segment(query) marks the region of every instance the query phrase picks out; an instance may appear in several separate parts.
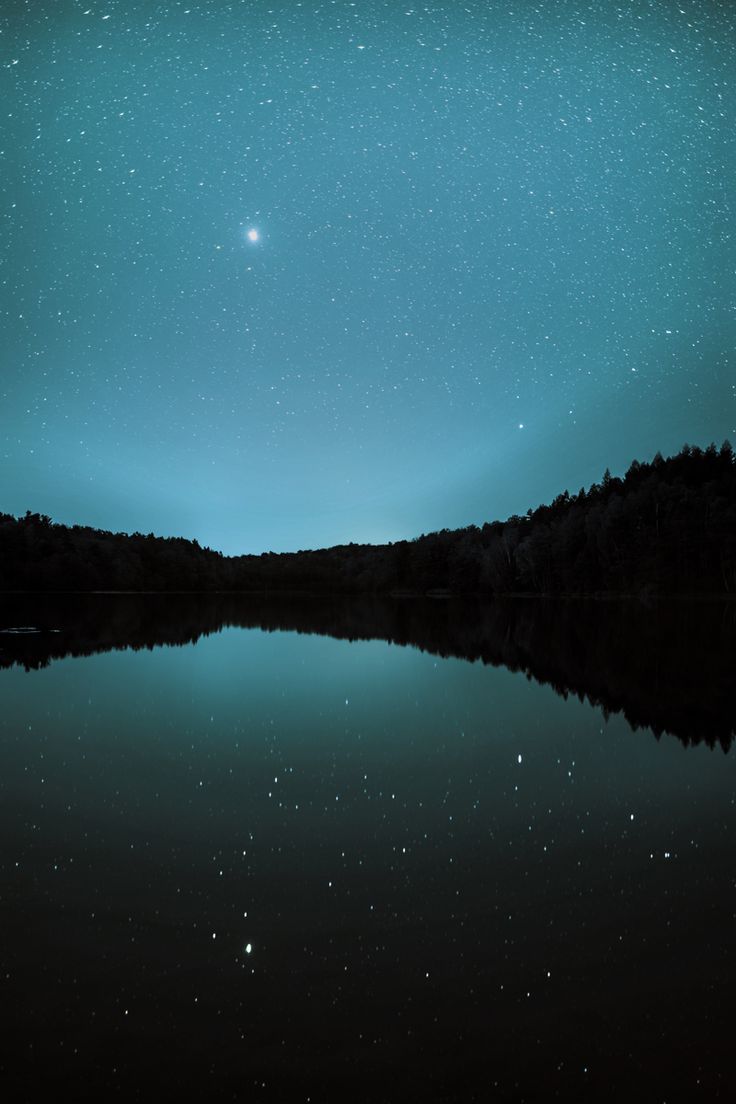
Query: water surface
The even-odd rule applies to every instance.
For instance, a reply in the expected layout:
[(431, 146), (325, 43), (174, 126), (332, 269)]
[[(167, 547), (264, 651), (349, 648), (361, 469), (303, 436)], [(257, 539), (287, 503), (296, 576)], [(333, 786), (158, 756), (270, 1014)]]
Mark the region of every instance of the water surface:
[(4, 1079), (17, 1100), (67, 1089), (77, 1098), (175, 1098), (187, 1089), (219, 1100), (726, 1099), (736, 1086), (732, 1069), (735, 781), (732, 753), (734, 607), (521, 602), (491, 606), (411, 600), (362, 603), (143, 596), (6, 600), (0, 618), (0, 634), (0, 833), (2, 844)]

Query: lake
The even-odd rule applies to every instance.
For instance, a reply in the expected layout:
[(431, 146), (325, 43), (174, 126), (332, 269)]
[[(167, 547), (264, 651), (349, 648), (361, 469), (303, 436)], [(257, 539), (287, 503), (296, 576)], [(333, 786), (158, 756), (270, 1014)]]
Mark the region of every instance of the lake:
[(736, 1079), (733, 1065), (736, 777), (731, 743), (736, 726), (736, 605), (523, 600), (494, 603), (422, 599), (345, 600), (232, 596), (16, 596), (0, 600), (0, 831), (2, 867), (3, 1080), (6, 1100), (70, 1093), (73, 1099), (195, 1098), (251, 1101), (732, 1100)]

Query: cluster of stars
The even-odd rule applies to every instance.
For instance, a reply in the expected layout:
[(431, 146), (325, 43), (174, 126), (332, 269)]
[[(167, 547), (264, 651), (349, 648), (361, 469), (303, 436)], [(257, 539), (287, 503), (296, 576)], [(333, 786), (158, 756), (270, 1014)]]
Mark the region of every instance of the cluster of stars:
[(729, 356), (733, 344), (725, 273), (735, 264), (728, 191), (736, 167), (731, 76), (736, 59), (733, 14), (726, 4), (614, 6), (595, 0), (513, 9), (482, 3), (401, 9), (386, 3), (188, 5), (171, 1), (151, 11), (116, 0), (94, 9), (38, 0), (20, 15), (16, 4), (2, 10), (4, 146), (0, 217), (5, 262), (0, 307), (6, 350), (0, 402), (6, 510), (35, 509), (65, 521), (190, 535), (230, 552), (320, 546), (340, 540), (382, 540), (509, 515), (642, 458), (733, 434), (736, 423)]

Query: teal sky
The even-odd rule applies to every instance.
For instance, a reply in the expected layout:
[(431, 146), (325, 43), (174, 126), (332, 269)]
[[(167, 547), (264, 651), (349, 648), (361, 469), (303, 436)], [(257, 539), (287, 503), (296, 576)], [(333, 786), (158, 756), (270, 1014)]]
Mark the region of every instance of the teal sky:
[(733, 4), (676, 2), (441, 3), (417, 7), (387, 2), (183, 3), (8, 0), (0, 10), (0, 320), (0, 511), (39, 510), (59, 521), (188, 536), (229, 552), (296, 549), (349, 541), (384, 541), (506, 516), (661, 452), (736, 436), (733, 191), (736, 174), (736, 30)]

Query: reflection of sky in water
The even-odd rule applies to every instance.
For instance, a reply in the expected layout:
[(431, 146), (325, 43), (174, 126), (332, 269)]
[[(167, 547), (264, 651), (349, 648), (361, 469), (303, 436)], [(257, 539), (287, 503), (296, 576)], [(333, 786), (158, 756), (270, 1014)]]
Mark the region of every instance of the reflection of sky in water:
[(733, 757), (643, 733), (515, 674), (374, 642), (349, 643), (321, 637), (229, 629), (188, 646), (62, 660), (42, 672), (1, 673), (0, 827), (10, 894), (9, 996), (18, 1002), (21, 1049), (31, 1035), (53, 1071), (62, 1039), (69, 1070), (136, 1070), (154, 1043), (167, 1062), (177, 1049), (182, 1084), (213, 1067), (288, 1090), (289, 1069), (301, 1084), (339, 1084), (341, 1076), (366, 1095), (402, 1075), (407, 1047), (422, 1077), (452, 1078), (460, 1054), (465, 1076), (508, 1087), (520, 1077), (580, 1092), (603, 1084), (620, 1053), (622, 1085), (650, 1075), (667, 1086), (664, 1050), (697, 1026), (716, 1078), (719, 1039), (709, 986), (722, 987), (730, 929)]

